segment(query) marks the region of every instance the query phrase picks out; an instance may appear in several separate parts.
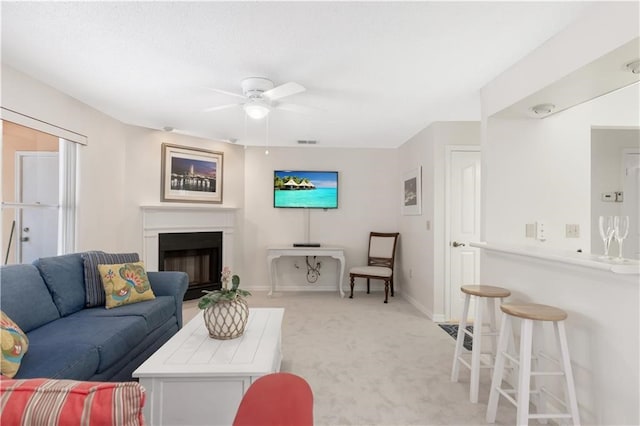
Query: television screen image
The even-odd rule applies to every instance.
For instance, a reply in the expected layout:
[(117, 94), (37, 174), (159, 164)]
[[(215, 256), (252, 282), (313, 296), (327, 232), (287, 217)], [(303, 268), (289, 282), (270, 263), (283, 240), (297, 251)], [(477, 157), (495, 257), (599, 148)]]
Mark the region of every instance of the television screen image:
[(291, 170), (276, 170), (274, 173), (274, 207), (281, 208), (312, 208), (333, 209), (338, 207), (338, 171), (313, 171)]

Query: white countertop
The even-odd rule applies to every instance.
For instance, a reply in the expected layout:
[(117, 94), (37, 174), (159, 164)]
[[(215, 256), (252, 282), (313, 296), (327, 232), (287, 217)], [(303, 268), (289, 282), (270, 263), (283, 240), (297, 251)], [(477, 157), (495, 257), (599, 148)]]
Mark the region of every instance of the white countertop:
[(601, 259), (598, 255), (594, 255), (589, 253), (581, 253), (567, 250), (551, 249), (537, 247), (521, 246), (500, 243), (480, 242), (469, 242), (470, 246), (492, 251), (535, 258), (575, 265), (596, 269), (610, 271), (617, 274), (640, 274), (640, 261), (631, 259), (625, 259), (621, 262), (614, 259)]

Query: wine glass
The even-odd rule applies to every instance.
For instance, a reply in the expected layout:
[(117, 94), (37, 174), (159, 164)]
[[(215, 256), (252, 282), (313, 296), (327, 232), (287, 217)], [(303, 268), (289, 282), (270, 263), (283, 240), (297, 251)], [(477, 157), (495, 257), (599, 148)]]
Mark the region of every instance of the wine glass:
[(623, 244), (623, 240), (627, 237), (629, 230), (629, 216), (615, 216), (614, 221), (614, 233), (616, 241), (618, 242), (619, 250), (617, 261), (623, 261), (622, 250)]
[(599, 216), (599, 229), (600, 235), (603, 241), (604, 247), (604, 256), (599, 257), (602, 259), (610, 259), (609, 253), (610, 243), (615, 232), (614, 227), (614, 220), (613, 216)]

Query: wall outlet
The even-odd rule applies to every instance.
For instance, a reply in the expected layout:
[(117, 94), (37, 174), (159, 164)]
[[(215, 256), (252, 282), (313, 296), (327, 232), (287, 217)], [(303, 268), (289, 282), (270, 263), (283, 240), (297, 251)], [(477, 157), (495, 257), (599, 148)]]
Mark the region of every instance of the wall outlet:
[(426, 222), (426, 229), (427, 231), (431, 230), (431, 222), (432, 221), (428, 220)]
[(566, 224), (566, 238), (579, 238), (580, 236), (580, 228), (578, 224)]

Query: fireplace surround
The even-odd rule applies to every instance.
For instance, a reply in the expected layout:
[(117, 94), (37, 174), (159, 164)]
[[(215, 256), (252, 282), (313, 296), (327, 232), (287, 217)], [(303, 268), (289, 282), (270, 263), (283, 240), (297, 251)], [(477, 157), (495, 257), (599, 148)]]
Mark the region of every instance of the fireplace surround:
[[(216, 206), (178, 203), (177, 204), (142, 205), (143, 248), (142, 257), (148, 271), (173, 270), (180, 268), (189, 275), (190, 287), (184, 299), (201, 297), (203, 289), (211, 289), (220, 285), (220, 271), (225, 265), (233, 270), (234, 264), (233, 258), (235, 219), (236, 209)], [(166, 250), (162, 249), (165, 253), (161, 253), (161, 239), (170, 244), (168, 260)], [(192, 282), (195, 284), (190, 292)], [(211, 251), (210, 247), (218, 247)]]

